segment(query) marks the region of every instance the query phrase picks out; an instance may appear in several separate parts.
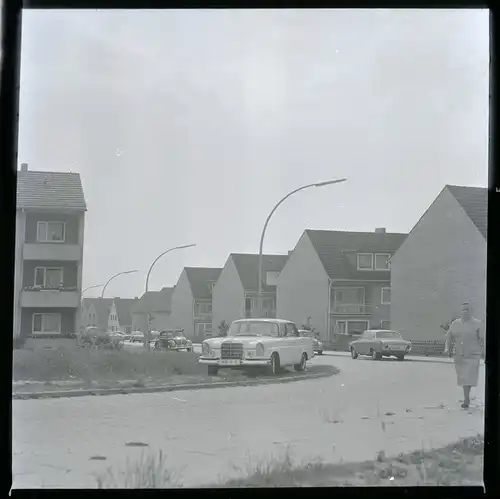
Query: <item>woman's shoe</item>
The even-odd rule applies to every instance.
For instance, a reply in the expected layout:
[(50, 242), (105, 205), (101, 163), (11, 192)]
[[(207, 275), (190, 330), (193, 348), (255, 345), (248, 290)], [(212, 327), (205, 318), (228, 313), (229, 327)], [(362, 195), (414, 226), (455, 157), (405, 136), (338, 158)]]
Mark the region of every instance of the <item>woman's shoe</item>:
[(468, 404), (464, 402), (464, 403), (461, 404), (461, 406), (463, 409), (467, 409), (469, 408), (469, 404)]

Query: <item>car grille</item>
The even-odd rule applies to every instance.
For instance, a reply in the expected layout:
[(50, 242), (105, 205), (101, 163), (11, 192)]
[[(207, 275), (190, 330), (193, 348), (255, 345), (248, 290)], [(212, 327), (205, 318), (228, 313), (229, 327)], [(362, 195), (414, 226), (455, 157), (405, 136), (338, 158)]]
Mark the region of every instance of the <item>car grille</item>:
[(240, 343), (234, 343), (226, 342), (221, 344), (221, 359), (243, 359), (243, 345)]

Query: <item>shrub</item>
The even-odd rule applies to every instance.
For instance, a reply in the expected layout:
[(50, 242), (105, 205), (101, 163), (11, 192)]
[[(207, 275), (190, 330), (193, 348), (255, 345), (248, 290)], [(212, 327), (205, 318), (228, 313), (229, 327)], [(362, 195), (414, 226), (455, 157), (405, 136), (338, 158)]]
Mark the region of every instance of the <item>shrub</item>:
[(73, 379), (96, 380), (116, 380), (121, 379), (134, 380), (140, 377), (151, 378), (164, 378), (176, 373), (187, 375), (195, 375), (203, 373), (202, 366), (198, 366), (196, 354), (188, 352), (148, 351), (133, 352), (125, 350), (105, 350), (101, 349), (91, 350), (75, 346), (48, 350), (18, 350), (14, 352), (13, 361), (13, 380), (61, 381)]

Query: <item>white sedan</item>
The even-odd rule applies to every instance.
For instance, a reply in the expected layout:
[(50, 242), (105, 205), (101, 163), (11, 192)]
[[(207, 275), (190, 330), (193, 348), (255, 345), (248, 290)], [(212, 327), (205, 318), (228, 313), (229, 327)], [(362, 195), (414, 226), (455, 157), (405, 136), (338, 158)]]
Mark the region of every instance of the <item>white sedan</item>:
[(202, 354), (199, 360), (199, 364), (207, 364), (209, 375), (216, 375), (220, 368), (242, 369), (241, 368), (267, 367), (271, 374), (276, 375), (282, 367), (293, 366), (296, 371), (305, 371), (307, 361), (313, 357), (313, 339), (305, 337), (301, 337), (295, 324), (286, 320), (265, 318), (267, 319), (243, 319), (232, 322), (227, 337), (206, 339), (202, 344)]

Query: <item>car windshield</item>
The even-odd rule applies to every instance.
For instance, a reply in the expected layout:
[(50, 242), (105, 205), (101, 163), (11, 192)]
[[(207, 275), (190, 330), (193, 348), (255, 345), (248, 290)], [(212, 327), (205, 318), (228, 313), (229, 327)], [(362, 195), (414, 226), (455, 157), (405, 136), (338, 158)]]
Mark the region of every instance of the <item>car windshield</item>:
[(307, 337), (314, 338), (315, 336), (313, 332), (304, 330), (300, 330), (302, 331), (299, 331), (300, 336), (305, 337)]
[(401, 334), (395, 331), (379, 331), (376, 333), (376, 337), (380, 339), (381, 338), (388, 338), (388, 339), (392, 338), (397, 339), (401, 339)]
[(278, 336), (278, 326), (275, 322), (255, 321), (245, 321), (243, 322), (236, 322), (232, 323), (229, 331), (228, 336)]

